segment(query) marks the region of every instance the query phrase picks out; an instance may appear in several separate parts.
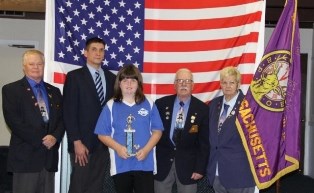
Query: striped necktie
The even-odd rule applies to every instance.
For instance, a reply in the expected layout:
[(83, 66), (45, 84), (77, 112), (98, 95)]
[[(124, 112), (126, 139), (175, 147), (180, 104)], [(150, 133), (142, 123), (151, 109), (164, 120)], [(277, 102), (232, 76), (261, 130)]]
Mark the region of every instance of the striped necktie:
[(103, 106), (105, 102), (103, 88), (102, 81), (98, 70), (95, 72), (96, 76), (95, 83), (97, 92), (101, 105), (102, 106)]

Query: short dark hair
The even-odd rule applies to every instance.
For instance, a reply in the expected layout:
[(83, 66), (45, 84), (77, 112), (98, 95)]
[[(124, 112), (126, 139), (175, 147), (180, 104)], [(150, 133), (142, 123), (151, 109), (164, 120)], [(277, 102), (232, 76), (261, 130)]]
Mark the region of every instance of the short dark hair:
[(85, 50), (88, 50), (89, 46), (93, 43), (100, 43), (104, 45), (105, 46), (106, 45), (104, 41), (105, 40), (103, 40), (100, 38), (96, 37), (92, 37), (92, 38), (87, 39), (85, 46)]
[(138, 68), (131, 64), (127, 64), (119, 70), (118, 74), (117, 74), (114, 86), (114, 95), (113, 97), (115, 102), (122, 102), (123, 96), (122, 97), (122, 92), (120, 87), (120, 83), (123, 79), (128, 78), (132, 79), (136, 79), (138, 83), (138, 87), (136, 92), (135, 95), (135, 101), (137, 105), (145, 100), (145, 96), (143, 92), (143, 79), (141, 73)]

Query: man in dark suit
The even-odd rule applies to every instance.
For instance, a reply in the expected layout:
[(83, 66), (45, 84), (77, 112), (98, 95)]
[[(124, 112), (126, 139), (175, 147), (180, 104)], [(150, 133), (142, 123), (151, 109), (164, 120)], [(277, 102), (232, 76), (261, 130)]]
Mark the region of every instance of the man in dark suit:
[(225, 67), (220, 73), (220, 82), (223, 94), (223, 95), (216, 98), (210, 103), (209, 112), (210, 143), (211, 145), (209, 161), (207, 172), (209, 182), (214, 188), (216, 193), (253, 193), (255, 184), (250, 169), (249, 164), (240, 136), (236, 127), (235, 120), (239, 110), (239, 107), (244, 96), (241, 90), (239, 90), (241, 81), (241, 76), (238, 70), (233, 67)]
[(157, 173), (155, 176), (155, 193), (171, 193), (174, 182), (176, 181), (178, 192), (184, 193), (195, 193), (197, 190), (197, 181), (203, 177), (206, 170), (209, 150), (208, 127), (208, 109), (207, 105), (198, 99), (191, 95), (194, 85), (193, 76), (190, 70), (186, 69), (179, 69), (176, 74), (174, 83), (176, 94), (174, 95), (164, 97), (156, 100), (156, 104), (163, 122), (164, 127), (164, 131), (161, 138), (156, 147), (157, 169)]
[(11, 136), (8, 159), (8, 171), (13, 172), (13, 193), (54, 193), (54, 177), (55, 173), (58, 169), (58, 153), (59, 145), (63, 137), (64, 131), (62, 120), (62, 97), (59, 89), (43, 81), (44, 67), (44, 55), (39, 50), (28, 50), (23, 55), (23, 69), (25, 76), (20, 80), (6, 85), (2, 87), (3, 105), (3, 111), (5, 120), (11, 131)]
[[(95, 127), (103, 105), (113, 96), (113, 87), (115, 79), (115, 75), (109, 71), (101, 67), (105, 52), (105, 44), (102, 39), (95, 37), (87, 40), (84, 52), (87, 62), (86, 66), (68, 73), (64, 86), (64, 121), (68, 139), (68, 147), (72, 168), (71, 178), (69, 192), (72, 193), (101, 193), (105, 177), (105, 171), (108, 167), (109, 157), (108, 148), (102, 144), (94, 133)], [(98, 83), (101, 83), (100, 88)], [(96, 89), (97, 82), (97, 91)]]

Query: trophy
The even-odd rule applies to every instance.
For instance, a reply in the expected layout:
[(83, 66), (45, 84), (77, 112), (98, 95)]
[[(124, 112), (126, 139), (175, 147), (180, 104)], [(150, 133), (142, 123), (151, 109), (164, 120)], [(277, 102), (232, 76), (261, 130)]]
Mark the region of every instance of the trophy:
[(136, 155), (136, 151), (138, 150), (140, 146), (135, 144), (134, 143), (134, 137), (135, 129), (133, 129), (131, 125), (135, 119), (131, 114), (127, 117), (126, 121), (127, 123), (127, 127), (124, 131), (126, 134), (126, 144), (127, 152), (129, 156), (134, 156)]

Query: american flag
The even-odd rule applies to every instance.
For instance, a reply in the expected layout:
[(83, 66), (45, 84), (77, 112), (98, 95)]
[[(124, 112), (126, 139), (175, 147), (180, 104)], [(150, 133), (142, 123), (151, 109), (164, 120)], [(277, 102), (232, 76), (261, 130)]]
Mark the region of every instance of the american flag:
[(246, 90), (253, 77), (259, 59), (263, 51), (264, 22), (263, 18), (265, 2), (257, 0), (233, 0), (223, 1), (201, 0), (196, 1), (186, 0), (61, 0), (47, 1), (46, 20), (46, 37), (45, 44), (46, 66), (45, 80), (62, 87), (67, 72), (86, 64), (83, 54), (86, 39), (97, 36), (105, 40), (107, 44), (103, 64), (110, 70), (116, 72), (125, 64), (134, 64), (140, 69), (144, 78), (144, 92), (154, 98), (174, 93), (173, 84), (175, 71), (183, 67), (188, 68), (193, 72), (195, 85), (193, 94), (204, 101), (208, 101), (220, 94), (219, 85), (219, 70), (226, 66), (237, 66), (243, 76), (242, 89)]

